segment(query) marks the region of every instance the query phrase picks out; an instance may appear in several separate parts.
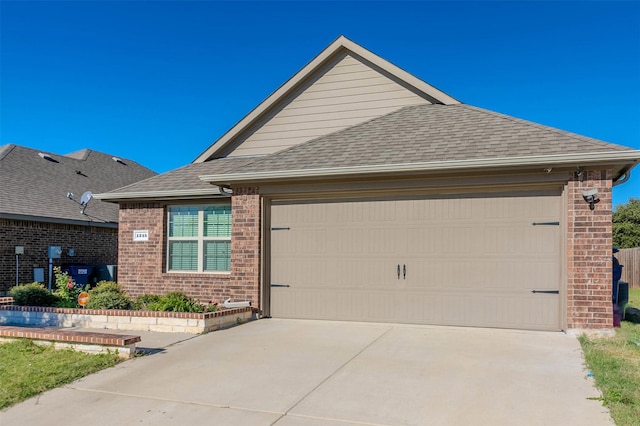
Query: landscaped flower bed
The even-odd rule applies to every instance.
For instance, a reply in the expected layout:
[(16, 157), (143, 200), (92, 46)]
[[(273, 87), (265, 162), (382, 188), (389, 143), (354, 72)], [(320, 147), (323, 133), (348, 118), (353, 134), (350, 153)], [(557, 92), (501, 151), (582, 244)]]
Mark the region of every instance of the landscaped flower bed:
[[(203, 333), (244, 322), (254, 319), (256, 311), (250, 307), (227, 309), (220, 309), (215, 303), (204, 304), (180, 292), (172, 292), (161, 295), (143, 295), (133, 299), (115, 282), (103, 281), (92, 288), (79, 288), (66, 273), (55, 267), (56, 290), (52, 292), (39, 283), (33, 283), (11, 287), (9, 300), (15, 300), (15, 305), (0, 305), (0, 325), (74, 327), (143, 331)], [(81, 300), (86, 305), (86, 309), (79, 306)], [(89, 293), (81, 293), (86, 289)]]

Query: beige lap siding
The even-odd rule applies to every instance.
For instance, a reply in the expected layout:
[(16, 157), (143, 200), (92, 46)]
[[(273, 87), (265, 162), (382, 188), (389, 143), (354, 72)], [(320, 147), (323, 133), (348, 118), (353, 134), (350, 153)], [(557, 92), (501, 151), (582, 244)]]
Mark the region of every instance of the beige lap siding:
[[(230, 297), (235, 301), (249, 300), (255, 308), (259, 305), (260, 205), (258, 191), (254, 188), (241, 188), (234, 191), (232, 199), (232, 226), (231, 273), (167, 273), (166, 268), (166, 203), (128, 203), (120, 205), (118, 280), (130, 294), (135, 296), (143, 294), (161, 294), (173, 291), (181, 291), (204, 302), (221, 302)], [(133, 242), (133, 230), (149, 230), (149, 240)]]
[[(611, 236), (612, 204), (611, 194), (612, 188), (611, 171), (586, 171), (583, 183), (576, 179), (568, 182), (567, 189), (568, 214), (567, 221), (567, 321), (569, 329), (598, 328), (613, 328), (612, 295), (612, 240)], [(584, 201), (582, 191), (593, 188), (597, 189), (600, 200), (593, 211), (589, 209), (589, 204)]]

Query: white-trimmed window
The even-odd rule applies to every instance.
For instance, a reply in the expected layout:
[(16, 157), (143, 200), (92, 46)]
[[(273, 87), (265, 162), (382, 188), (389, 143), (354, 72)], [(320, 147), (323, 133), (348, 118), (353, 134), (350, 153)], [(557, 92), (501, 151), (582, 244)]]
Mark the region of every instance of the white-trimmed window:
[(230, 272), (231, 234), (231, 207), (229, 203), (221, 203), (219, 204), (184, 206), (169, 206), (167, 212), (168, 216), (167, 225), (167, 270), (171, 272)]

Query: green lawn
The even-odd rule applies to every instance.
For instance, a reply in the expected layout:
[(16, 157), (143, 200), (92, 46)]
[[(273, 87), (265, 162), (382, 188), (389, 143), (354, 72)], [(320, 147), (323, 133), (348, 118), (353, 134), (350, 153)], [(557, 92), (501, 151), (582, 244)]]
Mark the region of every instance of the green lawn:
[(0, 345), (0, 409), (4, 409), (14, 404), (50, 389), (58, 387), (95, 372), (117, 364), (120, 360), (116, 354), (104, 354), (94, 355), (68, 350), (56, 350), (51, 346), (40, 346), (27, 339), (21, 339)]
[[(623, 321), (620, 328), (616, 329), (616, 336), (611, 338), (591, 339), (583, 336), (579, 338), (585, 355), (587, 366), (592, 373), (597, 386), (603, 394), (602, 403), (609, 408), (613, 419), (618, 426), (636, 426), (640, 424), (640, 324)], [(630, 305), (640, 308), (640, 289), (630, 289)]]

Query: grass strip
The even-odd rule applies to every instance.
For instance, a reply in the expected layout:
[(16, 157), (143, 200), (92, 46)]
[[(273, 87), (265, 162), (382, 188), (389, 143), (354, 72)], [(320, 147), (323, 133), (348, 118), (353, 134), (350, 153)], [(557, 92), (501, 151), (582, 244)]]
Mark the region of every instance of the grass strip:
[(94, 355), (68, 349), (58, 350), (54, 349), (53, 345), (47, 346), (36, 345), (30, 339), (18, 339), (16, 341), (0, 344), (0, 406), (0, 410), (43, 392), (63, 385), (98, 371), (113, 366), (122, 360), (115, 353)]
[(619, 426), (636, 426), (640, 424), (640, 324), (633, 324), (625, 321), (617, 328), (615, 337), (591, 339), (583, 335), (579, 339), (584, 353), (587, 366), (593, 375), (596, 385), (602, 393), (602, 403), (609, 408), (613, 421)]

